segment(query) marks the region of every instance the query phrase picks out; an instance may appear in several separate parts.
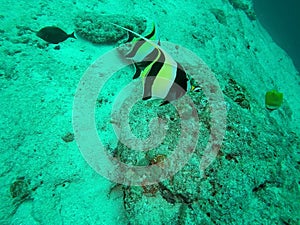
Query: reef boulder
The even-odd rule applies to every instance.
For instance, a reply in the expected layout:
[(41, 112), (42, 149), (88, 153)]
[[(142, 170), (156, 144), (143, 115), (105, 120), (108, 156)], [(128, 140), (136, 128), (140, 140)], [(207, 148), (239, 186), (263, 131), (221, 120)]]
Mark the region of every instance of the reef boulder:
[(121, 30), (109, 23), (115, 23), (121, 26), (129, 28), (138, 33), (143, 33), (146, 28), (146, 22), (147, 20), (143, 17), (133, 16), (129, 16), (117, 14), (100, 14), (89, 12), (83, 12), (78, 15), (75, 20), (75, 30), (76, 34), (91, 42), (96, 44), (107, 43), (111, 43), (116, 42), (126, 37), (127, 35), (126, 31)]

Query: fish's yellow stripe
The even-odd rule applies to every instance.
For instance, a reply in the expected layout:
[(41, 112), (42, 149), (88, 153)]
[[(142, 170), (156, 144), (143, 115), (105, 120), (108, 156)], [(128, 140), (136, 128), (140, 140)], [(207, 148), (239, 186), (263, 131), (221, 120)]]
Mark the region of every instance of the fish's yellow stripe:
[(177, 65), (175, 61), (167, 54), (167, 58), (163, 66), (156, 76), (156, 77), (152, 85), (152, 96), (164, 99), (167, 95), (173, 84), (176, 77)]
[[(151, 93), (152, 97), (156, 98), (160, 98), (164, 99), (167, 95), (173, 84), (176, 77), (177, 69), (177, 65), (176, 61), (174, 61), (170, 55), (165, 52), (164, 52), (159, 49), (159, 53), (155, 60), (150, 64), (142, 71), (141, 76), (143, 81), (144, 89), (146, 89), (144, 85), (151, 85)], [(162, 65), (159, 71), (155, 71), (155, 64), (159, 64), (157, 63), (161, 63)], [(154, 81), (152, 82), (144, 83), (148, 81), (145, 77), (153, 77)], [(150, 81), (152, 81), (151, 78)]]

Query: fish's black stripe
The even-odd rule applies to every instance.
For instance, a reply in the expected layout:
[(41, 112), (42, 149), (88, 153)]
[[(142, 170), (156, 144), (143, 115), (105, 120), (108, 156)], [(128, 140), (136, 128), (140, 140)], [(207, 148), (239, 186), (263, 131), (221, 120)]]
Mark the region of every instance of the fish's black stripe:
[[(146, 41), (140, 38), (139, 39), (138, 41), (137, 41), (132, 49), (125, 57), (130, 58), (134, 57), (139, 49)], [(154, 27), (151, 33), (144, 37), (147, 39), (151, 39), (155, 34), (155, 27)]]
[(144, 40), (140, 40), (136, 42), (132, 49), (129, 53), (124, 56), (127, 58), (133, 58), (139, 49), (146, 41)]
[(178, 84), (181, 87), (186, 91), (187, 91), (187, 86), (188, 80), (187, 75), (182, 66), (178, 63), (177, 62), (177, 66), (176, 77), (174, 81), (174, 83)]
[(146, 36), (145, 37), (145, 38), (150, 39), (155, 35), (155, 27), (154, 25), (152, 32)]
[(163, 52), (161, 51), (160, 50), (160, 55), (156, 62), (153, 64), (151, 68), (147, 74), (147, 76), (152, 76), (156, 77), (159, 73), (159, 72), (163, 66), (165, 62), (165, 56)]
[(135, 79), (139, 77), (141, 73), (142, 69), (143, 70), (154, 61), (157, 57), (159, 53), (158, 49), (155, 49), (150, 53), (140, 62), (138, 62), (134, 63), (135, 68), (135, 72), (136, 70), (134, 77), (133, 75), (133, 79)]
[(140, 68), (142, 68), (136, 64), (138, 63), (134, 63), (135, 71), (135, 75), (134, 73), (133, 79), (135, 79), (139, 77), (141, 73), (142, 72)]
[(172, 101), (177, 99), (181, 97), (186, 93), (187, 89), (188, 80), (187, 75), (183, 68), (182, 67), (179, 63), (177, 63), (177, 67), (176, 76), (174, 82), (171, 87), (165, 99), (165, 102), (171, 102)]
[(141, 99), (145, 100), (150, 99), (152, 96), (152, 85), (155, 79), (155, 77), (153, 76), (148, 77), (148, 75), (145, 79), (144, 88), (143, 94), (143, 98)]
[(152, 97), (152, 86), (156, 77), (163, 66), (164, 65), (165, 57), (163, 53), (164, 52), (160, 52), (160, 56), (158, 60), (154, 63), (147, 74), (145, 78), (144, 89), (144, 94), (143, 99), (147, 99), (149, 96)]
[(155, 48), (156, 49), (152, 49), (154, 50), (146, 56), (142, 61), (134, 63), (139, 67), (143, 70), (145, 68), (150, 64), (155, 61), (155, 60), (158, 56), (159, 52), (159, 50)]
[(152, 51), (141, 61), (145, 62), (149, 62), (149, 64), (154, 61), (157, 57), (159, 53), (159, 50), (156, 48), (154, 48), (153, 51)]

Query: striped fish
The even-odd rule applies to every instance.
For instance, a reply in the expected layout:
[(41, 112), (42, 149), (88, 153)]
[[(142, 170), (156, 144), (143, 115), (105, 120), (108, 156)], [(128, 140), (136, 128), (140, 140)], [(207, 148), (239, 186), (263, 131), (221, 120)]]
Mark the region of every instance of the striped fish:
[(113, 25), (125, 30), (128, 31), (129, 36), (128, 41), (130, 41), (132, 45), (131, 49), (126, 53), (125, 58), (133, 60), (136, 70), (133, 79), (140, 77), (142, 78), (144, 89), (143, 100), (154, 98), (164, 99), (160, 105), (164, 105), (181, 97), (188, 91), (196, 91), (200, 89), (192, 85), (188, 76), (181, 65), (177, 62), (165, 51), (160, 46), (160, 42), (156, 31), (155, 24), (152, 25), (152, 32), (145, 36), (145, 37), (129, 29), (113, 23)]

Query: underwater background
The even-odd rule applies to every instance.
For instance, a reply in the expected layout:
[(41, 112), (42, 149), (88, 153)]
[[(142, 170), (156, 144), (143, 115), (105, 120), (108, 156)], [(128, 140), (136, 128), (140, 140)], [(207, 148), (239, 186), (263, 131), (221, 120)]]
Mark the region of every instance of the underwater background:
[(300, 16), (299, 12), (300, 6), (300, 2), (296, 0), (289, 0), (285, 1), (275, 0), (266, 0), (262, 1), (256, 0), (254, 2), (254, 8), (258, 18), (264, 27), (270, 34), (275, 42), (287, 52), (292, 59), (297, 70), (300, 71), (300, 58), (299, 54), (300, 50), (300, 33), (298, 27), (300, 27)]
[[(21, 1), (0, 0), (0, 42), (1, 48), (0, 83), (0, 152), (1, 156), (0, 179), (0, 224), (177, 224), (279, 224), (300, 225), (300, 147), (299, 132), (300, 120), (299, 33), (299, 21), (294, 12), (300, 10), (299, 5), (290, 0), (290, 5), (286, 3), (283, 14), (278, 15), (276, 9), (284, 9), (275, 1), (255, 1), (255, 6), (251, 0), (203, 0), (163, 1), (155, 0), (143, 1), (129, 0), (115, 1), (111, 0)], [(83, 136), (74, 125), (76, 110), (84, 112), (86, 106), (74, 107), (84, 77), (88, 74), (97, 82), (102, 75), (104, 68), (113, 67), (118, 60), (103, 64), (98, 59), (120, 46), (127, 35), (111, 23), (116, 23), (134, 30), (140, 34), (148, 31), (154, 20), (163, 48), (200, 82), (200, 91), (185, 94), (194, 102), (192, 106), (186, 103), (184, 97), (162, 107), (159, 100), (141, 100), (142, 83), (140, 79), (132, 80), (134, 68), (127, 66), (110, 75), (101, 90), (97, 90), (92, 112), (95, 120), (94, 126), (108, 155), (128, 165), (148, 168), (154, 164), (163, 169), (178, 162), (163, 163), (178, 147), (195, 143), (195, 148), (182, 168), (167, 178), (156, 183), (143, 183), (139, 185), (117, 182), (109, 178), (109, 169), (114, 170), (101, 161), (91, 165), (90, 160), (101, 156), (91, 154), (87, 156), (79, 142), (83, 137), (89, 144), (90, 136)], [(149, 141), (154, 146), (144, 151), (138, 151), (120, 141), (136, 138)], [(209, 98), (219, 91), (222, 95), (222, 101), (216, 102)], [(213, 111), (220, 106), (226, 108), (225, 113), (215, 115)], [(125, 130), (120, 120), (125, 118), (131, 128)], [(182, 144), (180, 138), (187, 132), (196, 130), (195, 134), (187, 135)], [(105, 177), (96, 168), (103, 167), (108, 170)], [(60, 40), (58, 44), (49, 43), (53, 40), (52, 34)], [(60, 28), (48, 31), (40, 30), (49, 26)], [(202, 168), (204, 157), (210, 162), (206, 167)], [(135, 92), (125, 88), (130, 84), (135, 86)], [(133, 178), (131, 171), (126, 171), (125, 177)], [(182, 126), (183, 121), (187, 121), (187, 127)], [(76, 38), (69, 37), (74, 31)], [(163, 121), (162, 126), (154, 121)], [(214, 133), (220, 142), (215, 142)], [(179, 151), (190, 151), (183, 147)], [(211, 152), (205, 150), (211, 145)], [(118, 98), (125, 101), (119, 104)], [(91, 149), (98, 149), (95, 144)], [(173, 45), (163, 44), (167, 41)]]

